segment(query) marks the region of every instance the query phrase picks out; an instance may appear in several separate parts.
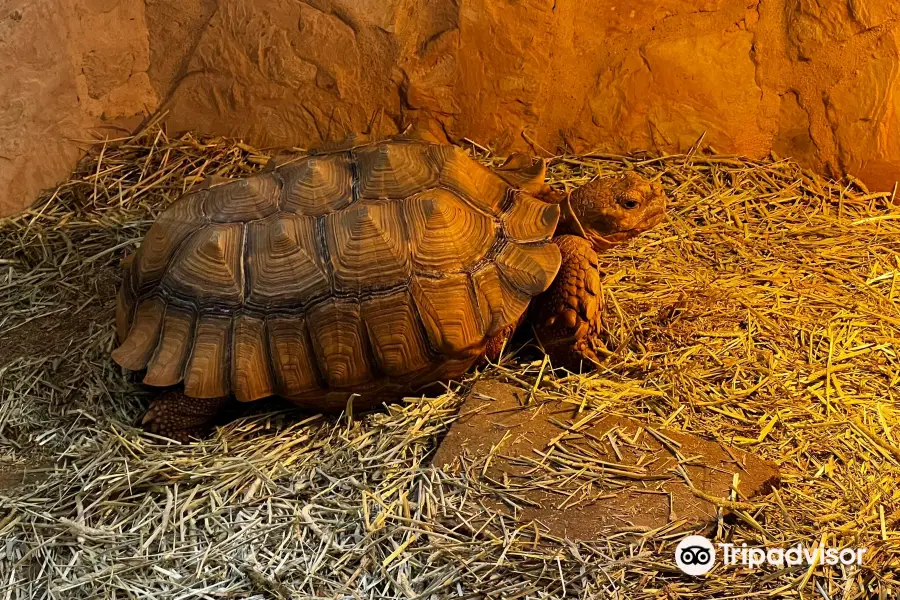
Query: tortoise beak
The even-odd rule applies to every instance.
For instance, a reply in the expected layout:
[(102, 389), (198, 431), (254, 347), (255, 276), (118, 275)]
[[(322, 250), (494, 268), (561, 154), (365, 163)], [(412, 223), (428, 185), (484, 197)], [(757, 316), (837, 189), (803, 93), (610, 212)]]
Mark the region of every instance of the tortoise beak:
[(618, 231), (613, 233), (605, 234), (599, 234), (593, 231), (586, 231), (585, 234), (593, 246), (595, 250), (600, 251), (608, 250), (613, 247), (627, 242), (633, 238), (659, 225), (665, 219), (665, 209), (664, 207), (653, 213), (638, 226), (631, 229)]

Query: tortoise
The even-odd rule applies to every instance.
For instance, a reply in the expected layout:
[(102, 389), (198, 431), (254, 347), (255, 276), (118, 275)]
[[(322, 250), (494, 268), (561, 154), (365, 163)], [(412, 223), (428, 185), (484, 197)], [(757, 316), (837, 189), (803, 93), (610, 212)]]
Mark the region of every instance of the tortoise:
[(662, 221), (666, 198), (661, 186), (632, 173), (594, 180), (566, 195), (545, 184), (545, 161), (517, 154), (494, 171), (478, 163), (457, 146), (395, 138), (316, 152), (243, 179), (213, 181), (175, 201), (152, 225), (128, 266), (115, 303), (118, 346), (111, 355), (125, 369), (144, 372), (143, 383), (170, 389), (154, 400), (141, 421), (146, 430), (180, 440), (202, 435), (231, 397), (246, 402), (277, 395), (302, 407), (323, 411), (364, 410), (464, 374), (481, 357), (493, 360), (529, 309), (536, 335), (556, 365), (597, 362), (590, 340), (597, 331), (601, 298), (597, 252), (624, 241)]

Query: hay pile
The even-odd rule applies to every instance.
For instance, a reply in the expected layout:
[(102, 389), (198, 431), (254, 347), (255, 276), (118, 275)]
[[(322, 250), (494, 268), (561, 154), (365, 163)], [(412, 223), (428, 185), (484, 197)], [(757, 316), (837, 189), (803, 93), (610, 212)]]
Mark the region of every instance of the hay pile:
[(788, 161), (754, 161), (695, 153), (669, 157), (592, 155), (554, 159), (550, 176), (557, 186), (577, 185), (595, 174), (631, 168), (661, 180), (674, 202), (666, 223), (637, 242), (604, 255), (608, 363), (596, 375), (574, 376), (510, 357), (479, 376), (505, 378), (534, 388), (536, 398), (563, 398), (589, 411), (634, 417), (657, 428), (676, 429), (731, 443), (779, 463), (785, 483), (768, 497), (722, 510), (715, 530), (720, 539), (759, 546), (824, 545), (869, 547), (863, 568), (718, 568), (700, 580), (682, 576), (672, 562), (676, 525), (655, 531), (624, 530), (594, 544), (551, 539), (534, 524), (519, 523), (484, 508), (483, 499), (503, 491), (503, 483), (479, 481), (477, 463), (455, 475), (429, 469), (428, 458), (454, 418), (469, 380), (453, 385), (439, 398), (409, 399), (380, 412), (348, 419), (281, 411), (251, 415), (220, 430), (215, 438), (188, 446), (173, 446), (129, 427), (149, 395), (109, 360), (118, 261), (133, 250), (155, 216), (193, 183), (212, 174), (239, 176), (253, 173), (269, 160), (265, 152), (225, 140), (173, 139), (154, 126), (136, 136), (106, 143), (31, 211), (0, 224), (0, 471), (36, 466), (38, 480), (25, 488), (0, 491), (0, 598), (296, 598), (593, 597), (636, 598), (763, 597), (882, 598), (899, 591), (900, 415), (895, 404), (900, 377), (900, 215), (889, 208), (890, 194), (871, 194), (858, 183), (835, 184), (810, 175)]

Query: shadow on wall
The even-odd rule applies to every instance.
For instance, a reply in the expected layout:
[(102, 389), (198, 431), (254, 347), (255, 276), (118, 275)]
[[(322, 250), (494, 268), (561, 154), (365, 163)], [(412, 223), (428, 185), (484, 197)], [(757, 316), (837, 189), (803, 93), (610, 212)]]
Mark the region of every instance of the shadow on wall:
[(588, 3), (571, 0), (300, 0), (13, 0), (0, 9), (0, 215), (13, 213), (32, 203), (40, 190), (64, 178), (84, 151), (86, 141), (134, 125), (154, 110), (167, 109), (170, 129), (241, 137), (259, 146), (310, 145), (365, 130), (388, 135), (410, 123), (448, 139), (468, 137), (502, 152), (515, 149), (536, 152), (650, 149), (683, 152), (701, 136), (715, 151), (760, 156), (774, 151), (834, 177), (850, 171), (876, 189), (891, 189), (900, 175), (900, 101), (897, 97), (899, 5), (891, 0), (859, 0), (850, 4), (822, 0), (664, 0), (651, 4), (604, 0)]

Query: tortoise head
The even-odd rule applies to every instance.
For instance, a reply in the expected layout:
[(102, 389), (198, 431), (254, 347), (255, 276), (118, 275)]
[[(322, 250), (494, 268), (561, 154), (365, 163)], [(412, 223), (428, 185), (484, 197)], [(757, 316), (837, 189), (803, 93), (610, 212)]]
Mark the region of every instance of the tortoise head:
[(571, 192), (563, 207), (564, 218), (569, 230), (590, 240), (597, 250), (603, 250), (626, 241), (659, 224), (665, 218), (666, 196), (659, 182), (648, 180), (634, 172), (627, 172), (620, 176), (596, 179)]

